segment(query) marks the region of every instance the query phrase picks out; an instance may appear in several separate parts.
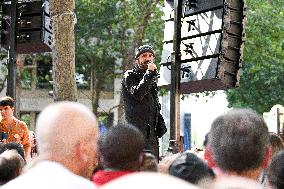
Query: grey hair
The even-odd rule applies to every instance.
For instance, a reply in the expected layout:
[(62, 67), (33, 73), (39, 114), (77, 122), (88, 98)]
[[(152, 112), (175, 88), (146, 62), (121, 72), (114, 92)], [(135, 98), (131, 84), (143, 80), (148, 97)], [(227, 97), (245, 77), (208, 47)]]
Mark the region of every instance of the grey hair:
[(238, 173), (260, 167), (264, 160), (267, 147), (269, 144), (269, 135), (267, 126), (263, 118), (254, 111), (250, 109), (233, 109), (227, 113), (218, 117), (213, 121), (209, 135), (209, 145), (211, 149), (214, 161), (219, 167), (225, 171), (234, 171)]

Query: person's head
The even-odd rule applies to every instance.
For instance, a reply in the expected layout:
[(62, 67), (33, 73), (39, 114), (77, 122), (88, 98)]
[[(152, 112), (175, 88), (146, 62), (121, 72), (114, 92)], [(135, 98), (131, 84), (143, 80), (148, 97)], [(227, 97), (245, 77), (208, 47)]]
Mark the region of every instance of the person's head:
[(142, 156), (142, 160), (141, 164), (140, 171), (144, 171), (157, 172), (158, 170), (158, 163), (156, 158), (155, 155), (149, 152), (144, 152)]
[(274, 133), (269, 133), (270, 138), (269, 138), (272, 149), (272, 156), (276, 154), (280, 151), (284, 149), (283, 140), (282, 141), (281, 137)]
[(13, 117), (14, 107), (14, 99), (8, 96), (7, 96), (0, 98), (0, 111), (2, 119), (2, 120), (6, 121), (7, 119), (11, 119)]
[(271, 152), (271, 148), (269, 144), (269, 135), (267, 126), (263, 118), (254, 111), (250, 109), (233, 109), (225, 114), (218, 117), (213, 121), (209, 134), (208, 142), (210, 151), (211, 157), (216, 165), (222, 170), (226, 172), (237, 173), (238, 175), (249, 171), (267, 167), (270, 158)]
[(284, 151), (282, 150), (272, 157), (272, 160), (268, 170), (268, 180), (271, 186), (276, 189), (283, 189), (284, 187)]
[(153, 50), (152, 46), (148, 45), (141, 45), (137, 50), (135, 55), (136, 63), (140, 69), (145, 70), (147, 70), (148, 66), (148, 63), (152, 62), (152, 63), (154, 62), (155, 54), (154, 50)]
[(189, 152), (185, 152), (176, 158), (169, 168), (169, 174), (177, 177), (187, 181), (193, 184), (199, 184), (197, 183), (203, 179), (208, 178), (209, 178), (213, 179), (215, 176), (213, 170), (207, 166), (207, 164), (201, 159), (194, 154)]
[(80, 103), (72, 102), (59, 102), (47, 106), (40, 114), (37, 120), (36, 127), (36, 134), (38, 141), (39, 159), (45, 159), (59, 162), (76, 174), (88, 178), (90, 178), (97, 163), (97, 150), (98, 130), (96, 118), (90, 109)]
[(22, 157), (18, 154), (16, 150), (6, 150), (6, 151), (0, 154), (0, 185), (2, 185), (6, 183), (20, 175), (24, 166), (24, 161)]
[(100, 136), (99, 143), (99, 152), (101, 161), (104, 168), (113, 168), (121, 170), (133, 170), (135, 171), (139, 169), (140, 163), (140, 156), (143, 151), (144, 147), (144, 138), (141, 132), (137, 128), (132, 125), (128, 124), (120, 124), (110, 128), (104, 135)]
[(31, 147), (35, 147), (36, 145), (36, 139), (35, 132), (33, 131), (29, 131), (29, 136)]
[(4, 152), (6, 150), (16, 150), (18, 153), (23, 159), (26, 164), (25, 154), (24, 150), (21, 144), (14, 142), (10, 142), (3, 144), (3, 146), (2, 151), (0, 147), (0, 153)]

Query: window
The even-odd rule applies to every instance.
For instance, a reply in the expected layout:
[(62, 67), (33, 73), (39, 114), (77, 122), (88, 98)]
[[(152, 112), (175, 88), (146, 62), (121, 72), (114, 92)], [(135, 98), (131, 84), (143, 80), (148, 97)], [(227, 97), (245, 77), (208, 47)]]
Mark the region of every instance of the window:
[(45, 60), (38, 60), (37, 63), (37, 88), (43, 89), (46, 88), (52, 88), (52, 84), (49, 82), (52, 81), (52, 63), (51, 59), (47, 59)]
[(20, 79), (21, 87), (24, 89), (31, 89), (32, 87), (32, 70), (30, 69), (24, 69), (21, 73), (21, 81)]

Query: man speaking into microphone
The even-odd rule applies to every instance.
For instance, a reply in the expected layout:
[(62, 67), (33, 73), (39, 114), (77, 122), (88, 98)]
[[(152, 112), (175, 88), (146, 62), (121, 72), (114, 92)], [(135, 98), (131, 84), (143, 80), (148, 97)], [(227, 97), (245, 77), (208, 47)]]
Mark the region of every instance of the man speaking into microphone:
[[(158, 89), (156, 81), (157, 79), (157, 67), (154, 63), (155, 53), (153, 49), (150, 45), (143, 45), (138, 48), (136, 52), (134, 66), (131, 70), (127, 70), (124, 74), (122, 81), (122, 93), (124, 101), (125, 114), (125, 118), (127, 122), (138, 128), (143, 134), (145, 138), (146, 146), (145, 150), (150, 151), (159, 159), (159, 147), (158, 138), (162, 137), (167, 131), (163, 117), (160, 113), (161, 107), (158, 97)], [(134, 139), (128, 139), (131, 140), (136, 140)]]

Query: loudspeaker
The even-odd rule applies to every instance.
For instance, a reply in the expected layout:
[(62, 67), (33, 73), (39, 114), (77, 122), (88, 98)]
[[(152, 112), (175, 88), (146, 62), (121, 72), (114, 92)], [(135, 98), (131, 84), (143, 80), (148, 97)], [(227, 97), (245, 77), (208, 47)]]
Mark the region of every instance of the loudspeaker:
[[(16, 52), (19, 54), (25, 54), (34, 53), (47, 52), (51, 51), (52, 39), (52, 28), (50, 22), (49, 9), (49, 5), (48, 1), (32, 1), (28, 2), (17, 2), (16, 40)], [(11, 4), (2, 4), (2, 21), (1, 44), (2, 46), (7, 49), (9, 48), (9, 44), (10, 42), (8, 32), (9, 28), (9, 20), (11, 8)]]
[[(218, 90), (225, 90), (230, 88), (239, 87), (240, 74), (242, 65), (242, 59), (245, 36), (244, 28), (245, 24), (245, 3), (241, 0), (188, 0), (183, 2), (181, 37), (181, 43), (180, 47), (181, 51), (181, 93), (189, 93)], [(174, 23), (174, 14), (173, 1), (165, 1), (165, 23), (163, 49), (160, 70), (160, 77), (158, 81), (159, 86), (169, 87), (171, 84), (171, 65), (174, 56), (173, 47)]]

